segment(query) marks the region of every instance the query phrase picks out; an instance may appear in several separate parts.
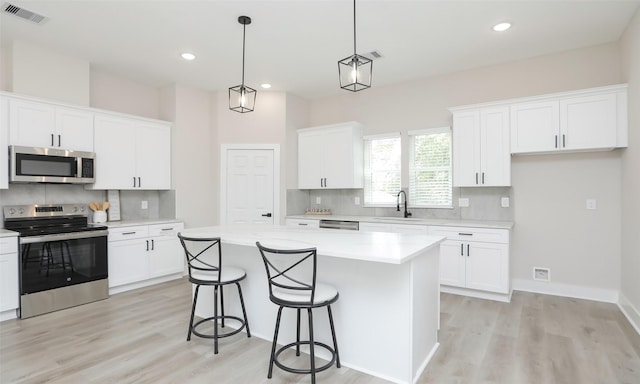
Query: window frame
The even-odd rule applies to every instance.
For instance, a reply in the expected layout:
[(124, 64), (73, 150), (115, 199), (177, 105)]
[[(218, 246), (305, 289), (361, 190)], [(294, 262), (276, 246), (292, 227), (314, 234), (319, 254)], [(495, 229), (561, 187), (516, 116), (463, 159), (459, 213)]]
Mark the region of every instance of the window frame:
[(364, 169), (363, 176), (364, 180), (363, 191), (363, 207), (368, 208), (376, 208), (395, 207), (397, 203), (393, 202), (375, 203), (367, 201), (367, 177), (371, 174), (369, 158), (370, 144), (367, 143), (374, 140), (397, 139), (399, 140), (400, 151), (398, 160), (399, 170), (398, 168), (399, 182), (398, 192), (401, 188), (402, 184), (402, 170), (403, 166), (402, 161), (402, 136), (401, 132), (392, 132), (388, 133), (376, 134), (363, 136), (364, 149), (363, 153), (364, 157)]
[(452, 130), (450, 126), (444, 126), (442, 127), (428, 128), (408, 131), (407, 135), (409, 140), (408, 141), (409, 150), (408, 151), (408, 172), (409, 178), (408, 195), (412, 197), (412, 178), (415, 174), (415, 137), (418, 136), (443, 133), (448, 133), (450, 138), (449, 143), (449, 164), (448, 168), (449, 180), (449, 193), (450, 203), (446, 205), (435, 205), (431, 204), (427, 205), (423, 204), (417, 204), (414, 199), (409, 198), (408, 205), (412, 208), (437, 209), (454, 209), (453, 198), (453, 141)]

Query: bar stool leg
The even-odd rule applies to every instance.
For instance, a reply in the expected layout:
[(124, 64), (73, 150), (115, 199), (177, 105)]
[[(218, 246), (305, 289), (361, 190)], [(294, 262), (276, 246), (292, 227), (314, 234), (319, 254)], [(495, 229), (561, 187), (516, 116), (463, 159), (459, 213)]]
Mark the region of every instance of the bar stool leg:
[(224, 313), (225, 315), (224, 308), (224, 302), (223, 285), (221, 285), (219, 286), (220, 290), (220, 299), (221, 307), (220, 305), (221, 311), (221, 327), (224, 328), (225, 326), (225, 320)]
[(201, 285), (196, 285), (192, 307), (190, 318), (188, 333), (187, 341), (190, 341), (193, 328), (193, 324), (196, 306), (198, 294), (200, 286)]
[(297, 328), (296, 347), (296, 356), (300, 356), (300, 322), (301, 310), (299, 307), (297, 310)]
[(313, 322), (312, 309), (308, 307), (307, 312), (308, 310), (309, 331), (310, 359), (311, 383), (315, 384), (315, 373), (316, 375), (315, 366), (315, 356), (314, 349), (315, 349), (313, 333)]
[(269, 366), (268, 375), (268, 379), (272, 378), (273, 364), (274, 364), (276, 347), (277, 343), (278, 336), (281, 317), (283, 307), (281, 306), (280, 305), (278, 312), (275, 329), (274, 336), (272, 344), (272, 348)]
[(332, 314), (331, 307), (329, 304), (327, 307), (331, 330), (333, 342), (334, 349), (336, 357), (336, 364), (337, 368), (341, 367), (338, 349), (336, 336), (335, 332), (333, 319)]
[(242, 310), (246, 328), (247, 333), (247, 337), (251, 337), (250, 329), (245, 307), (243, 297), (242, 291), (239, 283), (236, 282), (236, 287), (237, 285), (241, 306)]
[(214, 288), (214, 354), (218, 354), (218, 287), (217, 284)]

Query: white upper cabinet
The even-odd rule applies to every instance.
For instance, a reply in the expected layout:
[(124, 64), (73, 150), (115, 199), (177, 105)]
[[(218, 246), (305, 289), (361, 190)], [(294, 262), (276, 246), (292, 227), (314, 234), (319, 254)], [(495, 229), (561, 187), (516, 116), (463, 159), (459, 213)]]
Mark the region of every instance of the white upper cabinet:
[(571, 152), (610, 149), (627, 146), (627, 85), (619, 85), (551, 95), (547, 95), (518, 101), (511, 104), (511, 153), (547, 153), (564, 151)]
[(170, 189), (171, 178), (170, 168), (171, 152), (170, 131), (171, 127), (169, 123), (117, 116), (112, 116), (104, 114), (95, 116), (96, 183), (87, 187), (95, 189), (148, 190), (163, 190)]
[(14, 145), (38, 147), (51, 147), (83, 151), (93, 151), (93, 113), (89, 111), (67, 107), (40, 101), (17, 98), (8, 98), (9, 132), (9, 144)]
[(298, 130), (298, 188), (303, 189), (332, 189), (363, 188), (363, 154), (362, 125), (355, 122), (344, 123), (326, 126), (302, 129)]
[(453, 113), (453, 185), (457, 187), (482, 186), (511, 186), (509, 135), (509, 107), (491, 107), (489, 108), (455, 108), (451, 109)]

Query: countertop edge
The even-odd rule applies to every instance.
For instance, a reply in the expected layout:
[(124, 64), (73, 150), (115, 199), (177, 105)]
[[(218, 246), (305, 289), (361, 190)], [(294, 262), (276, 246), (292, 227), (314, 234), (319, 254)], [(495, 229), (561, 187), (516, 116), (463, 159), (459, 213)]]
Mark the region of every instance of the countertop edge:
[(512, 229), (516, 223), (509, 221), (475, 220), (454, 219), (414, 218), (407, 220), (398, 217), (396, 221), (393, 217), (382, 217), (360, 216), (338, 215), (302, 215), (288, 215), (284, 219), (298, 219), (321, 220), (336, 220), (355, 221), (369, 223), (384, 224), (382, 223), (395, 224), (422, 225), (437, 226), (455, 226), (483, 228), (506, 229)]

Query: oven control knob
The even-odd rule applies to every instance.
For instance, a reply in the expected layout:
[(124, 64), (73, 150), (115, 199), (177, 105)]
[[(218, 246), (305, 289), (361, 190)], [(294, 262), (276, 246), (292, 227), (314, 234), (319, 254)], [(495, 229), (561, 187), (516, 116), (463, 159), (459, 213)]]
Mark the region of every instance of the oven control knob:
[(10, 215), (14, 215), (16, 212), (14, 208), (10, 208), (12, 209), (9, 209), (9, 213)]
[(19, 214), (24, 214), (24, 210), (25, 212), (24, 208), (19, 208)]
[(84, 212), (85, 211), (85, 207), (83, 206), (81, 206), (80, 209), (81, 212)]
[(73, 207), (73, 212), (77, 212), (78, 211), (78, 207), (76, 206)]

